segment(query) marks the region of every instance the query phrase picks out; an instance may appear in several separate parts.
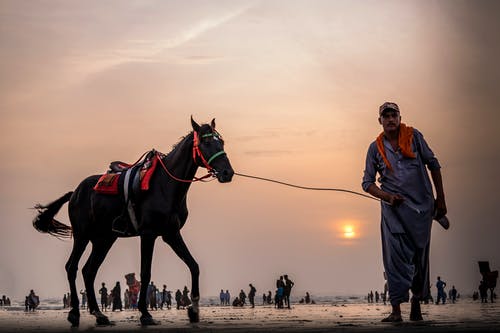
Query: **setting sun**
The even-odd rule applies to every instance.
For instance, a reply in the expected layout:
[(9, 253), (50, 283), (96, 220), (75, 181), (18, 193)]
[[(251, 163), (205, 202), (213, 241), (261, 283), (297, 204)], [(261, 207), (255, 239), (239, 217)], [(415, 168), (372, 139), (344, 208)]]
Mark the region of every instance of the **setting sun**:
[(332, 221), (330, 227), (334, 234), (337, 239), (346, 241), (350, 242), (355, 240), (360, 237), (360, 229), (359, 222), (355, 220), (351, 219), (342, 219), (344, 220)]
[(347, 225), (343, 227), (343, 237), (346, 238), (351, 239), (349, 238), (354, 238), (356, 234), (355, 235), (354, 229), (351, 225)]

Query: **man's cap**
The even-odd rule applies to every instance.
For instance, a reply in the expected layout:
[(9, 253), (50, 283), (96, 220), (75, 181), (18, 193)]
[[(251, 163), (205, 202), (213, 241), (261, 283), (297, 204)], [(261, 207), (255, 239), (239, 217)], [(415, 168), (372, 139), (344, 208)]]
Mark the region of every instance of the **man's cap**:
[(379, 115), (381, 115), (387, 110), (393, 110), (399, 112), (400, 112), (399, 107), (396, 103), (392, 102), (386, 102), (380, 106), (379, 109)]

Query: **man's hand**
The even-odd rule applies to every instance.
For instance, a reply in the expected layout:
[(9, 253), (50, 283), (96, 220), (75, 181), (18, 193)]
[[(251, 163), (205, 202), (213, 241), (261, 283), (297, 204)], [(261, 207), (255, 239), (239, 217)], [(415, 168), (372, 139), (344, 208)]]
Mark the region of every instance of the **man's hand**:
[(387, 196), (385, 200), (393, 206), (397, 207), (398, 206), (402, 203), (403, 203), (405, 199), (399, 194), (395, 194), (387, 193)]
[(399, 194), (394, 194), (387, 192), (384, 191), (374, 184), (371, 184), (366, 191), (375, 197), (379, 198), (379, 199), (388, 203), (393, 206), (397, 206), (401, 204), (405, 199)]

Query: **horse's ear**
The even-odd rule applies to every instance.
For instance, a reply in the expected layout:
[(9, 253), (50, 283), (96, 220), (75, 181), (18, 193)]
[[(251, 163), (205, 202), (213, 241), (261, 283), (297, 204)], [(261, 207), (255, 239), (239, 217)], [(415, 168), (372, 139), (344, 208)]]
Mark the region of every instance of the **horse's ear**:
[(213, 118), (211, 122), (211, 125), (212, 129), (215, 129), (216, 125), (215, 122), (215, 118)]
[(192, 127), (195, 132), (199, 132), (200, 128), (200, 126), (193, 118), (191, 114), (191, 121)]

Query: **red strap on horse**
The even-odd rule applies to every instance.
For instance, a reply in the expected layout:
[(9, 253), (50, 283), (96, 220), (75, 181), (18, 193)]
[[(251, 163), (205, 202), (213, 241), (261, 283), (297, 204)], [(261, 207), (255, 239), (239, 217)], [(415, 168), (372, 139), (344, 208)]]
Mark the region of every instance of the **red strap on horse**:
[(165, 165), (161, 157), (159, 152), (157, 152), (156, 155), (156, 157), (162, 166), (163, 168), (171, 178), (175, 180), (180, 182), (191, 183), (197, 181), (201, 181), (204, 179), (212, 176), (212, 174), (210, 173), (202, 177), (198, 178), (199, 177), (194, 177), (194, 179), (188, 180), (179, 178), (172, 174)]
[(203, 164), (210, 173), (213, 169), (208, 163), (202, 154), (199, 148), (199, 139), (198, 135), (196, 131), (194, 131), (193, 134), (194, 134), (193, 147), (193, 159), (195, 163), (197, 163), (196, 158), (198, 155), (201, 159)]

